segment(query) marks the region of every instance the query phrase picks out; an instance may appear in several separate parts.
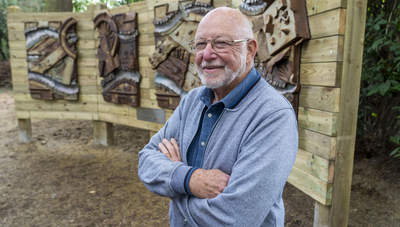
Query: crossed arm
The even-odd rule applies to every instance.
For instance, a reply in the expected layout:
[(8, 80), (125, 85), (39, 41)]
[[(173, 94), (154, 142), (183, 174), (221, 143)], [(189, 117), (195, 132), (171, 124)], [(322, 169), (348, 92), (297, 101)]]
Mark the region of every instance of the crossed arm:
[[(230, 176), (218, 169), (205, 170), (203, 169), (197, 169), (193, 172), (189, 182), (189, 189), (192, 194), (198, 198), (202, 199), (207, 198), (215, 198), (218, 194), (222, 193), (228, 184)], [(174, 162), (182, 161), (180, 154), (180, 148), (177, 142), (173, 137), (170, 142), (166, 139), (162, 139), (162, 143), (159, 143), (159, 151), (167, 157)]]

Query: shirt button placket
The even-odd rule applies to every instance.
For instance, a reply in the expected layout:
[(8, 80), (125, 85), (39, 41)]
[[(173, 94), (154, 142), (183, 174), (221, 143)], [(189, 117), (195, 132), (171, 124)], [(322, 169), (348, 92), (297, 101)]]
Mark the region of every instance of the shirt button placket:
[(207, 144), (205, 142), (201, 142), (201, 146), (205, 147), (204, 146)]

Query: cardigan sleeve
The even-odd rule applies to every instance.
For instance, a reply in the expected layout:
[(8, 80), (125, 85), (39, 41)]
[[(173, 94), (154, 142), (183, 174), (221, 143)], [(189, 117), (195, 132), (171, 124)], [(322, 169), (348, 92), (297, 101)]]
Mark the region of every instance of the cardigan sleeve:
[(171, 117), (161, 129), (152, 137), (150, 141), (139, 153), (139, 161), (138, 174), (140, 179), (149, 190), (154, 193), (161, 196), (172, 197), (183, 194), (187, 194), (184, 188), (185, 177), (192, 168), (186, 165), (182, 162), (174, 162), (169, 159), (159, 151), (158, 145), (164, 137), (170, 141), (172, 137), (179, 141), (179, 130), (181, 122), (181, 106), (184, 102), (183, 98), (180, 104)]

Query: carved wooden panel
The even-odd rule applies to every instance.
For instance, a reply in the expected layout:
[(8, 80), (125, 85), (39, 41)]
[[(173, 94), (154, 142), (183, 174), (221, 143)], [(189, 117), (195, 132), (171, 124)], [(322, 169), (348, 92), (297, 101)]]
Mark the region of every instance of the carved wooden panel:
[(76, 44), (78, 37), (76, 33), (76, 29), (77, 21), (72, 17), (64, 21), (39, 21), (25, 22), (25, 29), (28, 69), (28, 76), (30, 93), (32, 98), (46, 100), (60, 99), (71, 100), (78, 100), (79, 87), (77, 83), (77, 66), (76, 61), (77, 57)]
[(140, 96), (139, 84), (141, 77), (139, 73), (138, 50), (137, 12), (124, 13), (114, 15), (104, 12), (98, 14), (94, 19), (94, 27), (98, 29), (100, 43), (97, 49), (98, 68), (100, 77), (102, 77), (101, 85), (103, 88), (102, 94), (105, 101), (118, 104), (125, 104), (131, 106), (139, 106)]
[(239, 8), (249, 19), (252, 22), (254, 35), (258, 42), (259, 46), (255, 61), (255, 66), (263, 78), (275, 88), (289, 100), (297, 113), (300, 87), (299, 81), (300, 73), (300, 64), (301, 44), (306, 40), (310, 39), (310, 33), (307, 16), (306, 3), (304, 0), (271, 0), (259, 1), (261, 0), (251, 1), (243, 0)]
[(211, 1), (203, 1), (199, 2), (193, 1), (179, 1), (179, 8), (174, 9), (168, 4), (159, 5), (154, 7), (154, 18), (153, 23), (155, 27), (155, 38), (156, 50), (149, 58), (152, 68), (156, 70), (155, 82), (157, 100), (160, 107), (174, 109), (178, 106), (180, 99), (190, 90), (201, 85), (201, 81), (197, 74), (196, 70), (189, 70), (190, 66), (194, 69), (194, 56), (191, 52), (188, 44), (190, 40), (194, 39), (197, 27), (199, 22), (203, 16), (214, 8)]

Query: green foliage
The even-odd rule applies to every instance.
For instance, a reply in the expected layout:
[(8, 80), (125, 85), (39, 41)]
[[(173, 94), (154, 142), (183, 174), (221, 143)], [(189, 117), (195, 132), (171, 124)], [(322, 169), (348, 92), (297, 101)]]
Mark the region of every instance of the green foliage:
[(28, 0), (30, 1), (24, 0), (0, 0), (0, 61), (7, 60), (9, 59), (8, 35), (7, 26), (7, 20), (8, 8), (11, 6), (18, 6), (21, 8), (22, 12), (40, 12), (44, 11), (45, 3), (44, 5), (44, 0)]
[[(378, 130), (375, 123), (379, 120), (384, 120), (388, 121), (391, 119), (382, 119), (382, 107), (380, 104), (383, 99), (389, 100), (393, 97), (400, 95), (400, 8), (398, 1), (370, 0), (367, 16), (365, 40), (363, 59), (363, 67), (361, 80), (361, 84), (357, 135), (369, 138)], [(396, 144), (400, 145), (400, 130), (391, 133), (390, 140)], [(400, 157), (400, 146), (390, 154), (396, 157)], [(389, 111), (396, 111), (397, 108), (393, 110), (389, 109)], [(400, 116), (396, 117), (400, 120)], [(383, 139), (387, 140), (387, 136)]]
[(92, 4), (101, 3), (106, 4), (108, 8), (112, 8), (136, 2), (143, 1), (141, 0), (72, 0), (73, 6), (73, 11), (76, 12), (85, 12), (87, 9), (87, 5)]

